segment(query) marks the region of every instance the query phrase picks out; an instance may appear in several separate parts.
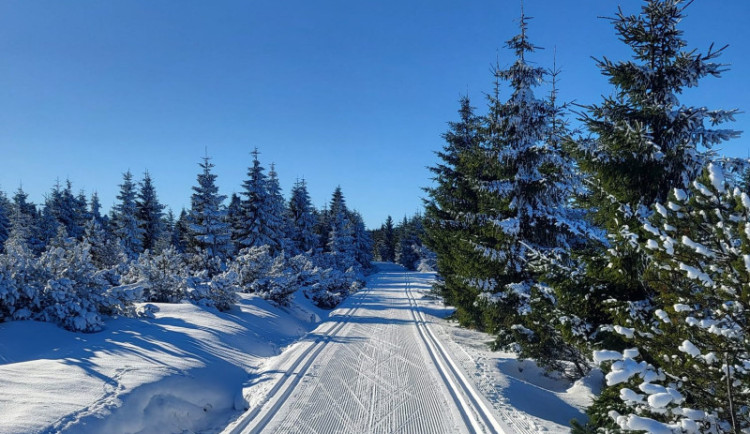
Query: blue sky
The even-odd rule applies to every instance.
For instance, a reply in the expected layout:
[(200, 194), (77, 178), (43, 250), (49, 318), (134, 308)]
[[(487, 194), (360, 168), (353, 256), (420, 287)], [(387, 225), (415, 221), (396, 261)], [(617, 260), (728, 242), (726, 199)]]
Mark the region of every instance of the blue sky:
[[(380, 1), (323, 0), (257, 1), (58, 1), (6, 0), (0, 3), (0, 188), (10, 194), (21, 185), (38, 204), (57, 179), (71, 179), (75, 190), (97, 191), (106, 209), (114, 204), (122, 172), (130, 169), (138, 179), (148, 169), (162, 201), (176, 211), (187, 206), (205, 148), (212, 157), (222, 194), (238, 193), (255, 146), (265, 167), (275, 162), (285, 194), (299, 176), (306, 178), (315, 206), (325, 205), (336, 185), (341, 185), (350, 206), (361, 211), (369, 227), (378, 226), (389, 213), (397, 219), (421, 209), (422, 188), (430, 183), (426, 166), (433, 164), (448, 122), (456, 119), (457, 99), (467, 92), (481, 113), (484, 109), (484, 93), (492, 89), (490, 66), (498, 58), (502, 67), (513, 61), (502, 45), (517, 32), (518, 0), (444, 1), (440, 0)], [(626, 11), (636, 11), (641, 1), (571, 0), (560, 2), (525, 0), (526, 13), (532, 17), (529, 38), (544, 49), (530, 60), (549, 67), (555, 47), (561, 74), (560, 97), (583, 104), (597, 102), (612, 90), (590, 57), (628, 58), (627, 48), (618, 41), (610, 23), (597, 16), (612, 16), (620, 2)], [(750, 11), (748, 0), (695, 1), (682, 27), (690, 47), (704, 52), (711, 42), (730, 45), (721, 59), (732, 66), (722, 79), (710, 78), (684, 95), (683, 102), (711, 107), (748, 109), (750, 98), (750, 31), (744, 23)], [(744, 137), (722, 146), (724, 155), (747, 157), (750, 143)], [(733, 128), (750, 131), (748, 114), (741, 114)]]

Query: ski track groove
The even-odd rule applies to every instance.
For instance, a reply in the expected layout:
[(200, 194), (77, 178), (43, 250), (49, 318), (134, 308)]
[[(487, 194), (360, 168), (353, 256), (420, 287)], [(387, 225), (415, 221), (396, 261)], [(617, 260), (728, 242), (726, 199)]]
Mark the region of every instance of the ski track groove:
[(233, 434), (266, 432), (303, 433), (395, 433), (431, 433), (454, 432), (497, 433), (532, 433), (531, 427), (515, 420), (519, 416), (509, 410), (494, 408), (501, 421), (496, 420), (491, 409), (449, 354), (444, 345), (431, 329), (415, 295), (408, 274), (400, 270), (388, 269), (372, 280), (374, 285), (353, 296), (352, 304), (341, 314), (331, 315), (329, 326), (318, 328), (315, 340), (303, 349), (291, 349), (300, 353), (280, 360), (279, 368), (285, 371), (259, 403), (235, 420), (224, 432)]
[[(360, 298), (357, 303), (351, 307), (342, 315), (336, 315), (336, 322), (334, 322), (306, 349), (295, 360), (287, 372), (283, 374), (282, 378), (272, 389), (262, 402), (260, 403), (251, 411), (246, 412), (240, 419), (238, 423), (227, 432), (233, 434), (238, 434), (243, 432), (247, 427), (263, 409), (264, 405), (275, 398), (280, 389), (284, 387), (291, 377), (295, 377), (291, 380), (291, 384), (284, 389), (278, 399), (274, 402), (272, 406), (251, 432), (255, 433), (261, 431), (263, 427), (267, 424), (273, 414), (284, 404), (285, 400), (293, 391), (295, 386), (301, 379), (316, 357), (335, 334), (339, 330), (346, 324), (341, 318), (350, 318), (362, 302)], [(294, 372), (297, 368), (306, 359), (308, 359), (298, 373)], [(312, 357), (306, 357), (312, 353)]]

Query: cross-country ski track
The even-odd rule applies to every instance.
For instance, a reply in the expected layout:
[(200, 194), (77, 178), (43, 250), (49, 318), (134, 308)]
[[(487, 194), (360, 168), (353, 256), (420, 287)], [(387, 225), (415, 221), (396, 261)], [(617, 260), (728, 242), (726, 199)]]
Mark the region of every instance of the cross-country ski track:
[(247, 386), (244, 393), (251, 407), (228, 426), (224, 433), (292, 432), (299, 433), (442, 433), (446, 432), (497, 433), (535, 432), (533, 426), (500, 411), (488, 403), (469, 380), (434, 333), (418, 302), (416, 289), (427, 290), (431, 282), (420, 274), (405, 272), (403, 268), (392, 264), (381, 264), (379, 273), (369, 280), (367, 288), (349, 297), (331, 317), (304, 339), (268, 361)]

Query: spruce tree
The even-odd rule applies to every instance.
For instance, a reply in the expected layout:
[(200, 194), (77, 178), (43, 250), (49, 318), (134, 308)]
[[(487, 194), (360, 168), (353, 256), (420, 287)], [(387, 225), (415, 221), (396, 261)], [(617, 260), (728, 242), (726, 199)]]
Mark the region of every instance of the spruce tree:
[(475, 186), (476, 181), (485, 178), (484, 173), (495, 165), (486, 163), (485, 152), (482, 146), (484, 131), (480, 117), (476, 115), (468, 97), (460, 99), (459, 121), (449, 123), (450, 129), (443, 136), (445, 143), (442, 151), (436, 152), (441, 162), (430, 168), (435, 186), (424, 189), (430, 197), (425, 202), (425, 218), (426, 244), (437, 253), (437, 265), (441, 278), (436, 285), (448, 304), (456, 307), (455, 316), (463, 326), (481, 327), (482, 322), (481, 315), (476, 306), (477, 289), (467, 284), (467, 275), (475, 275), (478, 265), (485, 261), (470, 242), (477, 230), (477, 222), (466, 217), (478, 213), (480, 208), (480, 198)]
[(268, 214), (269, 220), (268, 224), (270, 232), (274, 234), (274, 238), (277, 240), (280, 250), (285, 250), (289, 242), (286, 238), (289, 228), (289, 224), (287, 217), (285, 200), (282, 193), (277, 173), (275, 169), (275, 165), (271, 164), (267, 182), (268, 196)]
[(11, 202), (7, 198), (4, 192), (0, 191), (0, 253), (3, 253), (4, 249), (4, 245), (10, 234), (11, 226), (11, 222), (9, 217), (12, 211), (11, 206)]
[(153, 252), (154, 248), (164, 229), (162, 220), (164, 207), (159, 201), (150, 174), (146, 171), (140, 185), (136, 201), (137, 216), (142, 230), (142, 241), (143, 249)]
[(482, 256), (482, 260), (461, 273), (474, 291), (480, 292), (475, 303), (481, 308), (484, 327), (498, 336), (496, 343), (499, 347), (518, 348), (534, 342), (534, 331), (528, 323), (543, 272), (533, 265), (536, 260), (555, 251), (568, 249), (578, 225), (570, 216), (567, 210), (571, 187), (570, 162), (562, 151), (558, 140), (551, 140), (555, 110), (549, 100), (535, 97), (534, 90), (548, 76), (548, 71), (530, 64), (527, 57), (537, 49), (527, 38), (528, 17), (521, 13), (520, 33), (508, 41), (506, 47), (515, 53), (515, 62), (506, 69), (495, 69), (496, 80), (508, 83), (511, 93), (506, 101), (500, 101), (497, 90), (490, 98), (490, 110), (484, 121), (483, 147), (492, 160), (479, 178), (470, 179), (470, 185), (479, 201), (477, 212), (465, 211), (459, 214), (469, 222), (471, 246)]
[(58, 182), (54, 187), (49, 197), (47, 198), (43, 212), (51, 214), (66, 230), (70, 237), (81, 239), (83, 232), (83, 225), (85, 222), (85, 203), (81, 204), (73, 193), (71, 181), (67, 180), (64, 189)]
[(119, 201), (113, 209), (113, 218), (114, 234), (119, 238), (126, 255), (131, 259), (135, 259), (143, 250), (142, 240), (144, 232), (137, 214), (136, 195), (135, 184), (131, 172), (127, 171), (123, 176), (123, 182), (120, 186), (120, 192), (117, 198)]
[[(652, 206), (655, 202), (664, 203), (673, 188), (686, 189), (707, 163), (707, 149), (736, 135), (735, 131), (709, 128), (706, 124), (716, 125), (732, 119), (735, 112), (680, 105), (678, 97), (684, 89), (694, 87), (706, 76), (719, 77), (725, 66), (714, 62), (722, 50), (709, 49), (705, 55), (688, 49), (678, 25), (684, 16), (685, 3), (678, 0), (650, 0), (645, 2), (639, 14), (627, 15), (621, 9), (611, 20), (620, 39), (632, 49), (632, 59), (616, 62), (604, 57), (596, 62), (615, 89), (601, 104), (590, 106), (584, 121), (594, 137), (576, 145), (577, 162), (592, 187), (587, 202), (593, 210), (593, 221), (607, 231), (608, 241), (586, 257), (586, 285), (578, 288), (578, 298), (588, 300), (589, 307), (584, 320), (596, 328), (615, 323), (614, 330), (651, 316), (653, 299), (656, 289), (644, 278), (649, 262), (648, 256), (638, 241), (649, 236), (642, 223), (653, 214)], [(607, 414), (614, 393), (607, 389), (588, 412), (593, 426), (614, 426)], [(621, 351), (627, 344), (623, 336), (602, 332), (592, 344)]]
[(192, 246), (193, 239), (190, 235), (190, 225), (188, 212), (183, 208), (174, 226), (171, 239), (174, 246), (179, 253), (184, 253), (194, 250), (194, 246)]
[(381, 259), (386, 262), (395, 262), (396, 250), (396, 239), (392, 217), (388, 215), (385, 222), (382, 227), (383, 239), (382, 249), (380, 253)]
[(215, 184), (216, 175), (210, 172), (214, 165), (209, 162), (210, 157), (204, 157), (203, 162), (198, 164), (203, 170), (197, 177), (198, 185), (193, 187), (194, 192), (191, 198), (191, 210), (188, 218), (190, 234), (194, 246), (204, 255), (207, 264), (216, 260), (225, 261), (231, 249), (230, 243), (231, 229), (227, 221), (227, 212), (222, 204), (227, 197), (218, 193), (218, 188)]
[(330, 204), (330, 230), (328, 240), (328, 253), (339, 270), (345, 270), (356, 264), (355, 258), (353, 233), (348, 209), (342, 192), (340, 186), (337, 186), (332, 196)]
[(268, 179), (258, 159), (258, 152), (256, 148), (253, 154), (253, 166), (248, 169), (248, 179), (243, 182), (242, 220), (235, 230), (239, 248), (268, 246), (273, 254), (281, 250), (281, 244), (276, 224), (276, 220), (272, 214), (271, 197), (268, 190)]
[[(13, 197), (13, 211), (10, 219), (11, 223), (11, 234), (15, 234), (16, 241), (25, 245), (34, 253), (39, 254), (44, 250), (46, 244), (43, 238), (41, 223), (42, 218), (39, 214), (35, 205), (27, 200), (28, 196), (20, 186)], [(54, 219), (50, 223), (54, 225), (52, 230), (56, 231), (56, 221)]]
[(318, 244), (318, 237), (314, 231), (317, 223), (317, 219), (307, 189), (305, 179), (296, 182), (292, 189), (288, 207), (288, 218), (290, 222), (290, 240), (293, 246), (292, 254), (297, 254), (314, 250)]
[(98, 196), (98, 192), (93, 192), (90, 199), (89, 204), (89, 215), (100, 223), (104, 221), (103, 217), (101, 213), (101, 203)]
[(368, 230), (367, 230), (363, 219), (359, 212), (355, 211), (351, 211), (349, 214), (349, 218), (352, 226), (352, 232), (354, 252), (354, 256), (356, 261), (364, 270), (368, 270), (372, 268), (372, 259), (373, 241)]

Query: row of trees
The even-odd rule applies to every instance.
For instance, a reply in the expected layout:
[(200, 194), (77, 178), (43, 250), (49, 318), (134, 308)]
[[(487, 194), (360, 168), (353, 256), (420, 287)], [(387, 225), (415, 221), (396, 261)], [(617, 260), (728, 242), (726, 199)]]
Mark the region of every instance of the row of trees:
[[(678, 27), (686, 5), (680, 0), (647, 0), (638, 14), (628, 15), (620, 10), (611, 20), (621, 40), (633, 49), (633, 58), (620, 62), (603, 57), (596, 62), (613, 87), (611, 95), (580, 114), (586, 133), (571, 132), (565, 119), (566, 109), (556, 99), (556, 71), (536, 67), (527, 60), (535, 48), (527, 36), (528, 18), (522, 15), (519, 34), (506, 43), (516, 56), (511, 67), (495, 70), (495, 91), (489, 95), (487, 114), (477, 116), (467, 97), (461, 100), (459, 121), (452, 123), (439, 162), (433, 169), (435, 185), (428, 189), (425, 224), (427, 243), (437, 254), (441, 291), (462, 324), (495, 333), (495, 347), (510, 348), (550, 369), (578, 379), (600, 362), (607, 373), (607, 386), (589, 409), (589, 425), (574, 424), (576, 431), (641, 430), (652, 432), (738, 432), (750, 429), (750, 346), (746, 309), (750, 292), (750, 203), (745, 163), (718, 157), (709, 150), (716, 144), (739, 135), (732, 130), (716, 128), (737, 112), (681, 105), (677, 96), (707, 76), (719, 77), (725, 66), (714, 61), (722, 50), (689, 51)], [(537, 97), (533, 90), (544, 81), (552, 85), (549, 95)], [(499, 97), (502, 83), (507, 83), (512, 93), (505, 99)]]
[(229, 204), (219, 192), (209, 157), (203, 159), (191, 199), (191, 209), (182, 211), (177, 220), (159, 201), (153, 181), (148, 172), (138, 184), (130, 172), (124, 174), (117, 203), (108, 215), (103, 215), (96, 193), (88, 202), (84, 194), (73, 195), (71, 183), (54, 187), (42, 207), (37, 208), (20, 187), (11, 200), (0, 193), (0, 319), (36, 319), (56, 322), (71, 330), (94, 331), (103, 327), (102, 317), (114, 314), (128, 315), (149, 314), (135, 310), (136, 301), (177, 302), (187, 299), (223, 310), (229, 309), (236, 300), (238, 291), (252, 292), (284, 305), (299, 287), (318, 305), (330, 308), (364, 283), (364, 276), (371, 268), (372, 241), (359, 213), (348, 209), (341, 188), (334, 190), (329, 208), (319, 211), (312, 206), (305, 181), (295, 182), (289, 201), (284, 200), (274, 167), (266, 175), (256, 151), (241, 196), (233, 195)]
[(410, 270), (433, 271), (436, 266), (436, 258), (434, 253), (423, 244), (425, 233), (423, 216), (418, 213), (409, 218), (405, 216), (401, 222), (394, 226), (392, 216), (388, 216), (380, 228), (371, 231), (373, 242), (373, 256), (377, 261), (394, 262), (399, 264)]

